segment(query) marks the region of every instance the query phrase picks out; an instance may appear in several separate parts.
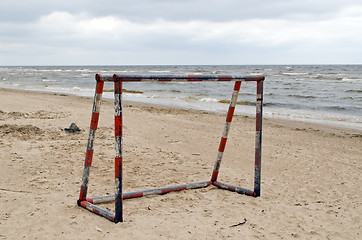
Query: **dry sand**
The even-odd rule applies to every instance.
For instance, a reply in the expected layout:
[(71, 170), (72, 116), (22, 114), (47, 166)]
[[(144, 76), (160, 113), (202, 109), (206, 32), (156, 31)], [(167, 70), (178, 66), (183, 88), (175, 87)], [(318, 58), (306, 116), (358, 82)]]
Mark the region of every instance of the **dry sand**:
[[(265, 119), (263, 127), (262, 178), (261, 197), (255, 198), (211, 187), (127, 200), (124, 201), (124, 223), (115, 224), (76, 205), (79, 194), (93, 99), (60, 94), (26, 92), (1, 89), (0, 97), (0, 239), (233, 239), (362, 239), (361, 221), (362, 211), (361, 175), (362, 165), (362, 144), (361, 131), (307, 123)], [(124, 106), (124, 192), (209, 180), (217, 152), (218, 143), (224, 126), (225, 116), (206, 112), (182, 110), (127, 102)], [(252, 189), (253, 176), (254, 118), (239, 116), (234, 118), (218, 180)], [(94, 159), (90, 177), (89, 197), (114, 194), (113, 100), (105, 100), (102, 105), (99, 127), (96, 135)], [(69, 134), (64, 131), (73, 121), (83, 130), (79, 133)], [(102, 205), (112, 209), (112, 204)]]

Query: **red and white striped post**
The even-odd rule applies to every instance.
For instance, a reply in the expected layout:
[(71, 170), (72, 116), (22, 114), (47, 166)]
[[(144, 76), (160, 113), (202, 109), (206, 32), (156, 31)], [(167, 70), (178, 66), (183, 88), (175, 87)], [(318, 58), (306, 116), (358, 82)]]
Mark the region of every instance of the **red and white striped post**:
[(85, 160), (83, 173), (82, 182), (78, 204), (79, 206), (81, 202), (86, 200), (90, 171), (91, 166), (93, 157), (93, 149), (95, 137), (95, 135), (98, 125), (98, 121), (100, 112), (100, 108), (102, 95), (104, 83), (103, 81), (97, 81), (92, 112), (92, 113), (89, 136), (87, 146)]
[(237, 102), (238, 95), (240, 90), (241, 83), (242, 82), (238, 81), (234, 83), (234, 88), (228, 111), (225, 125), (222, 136), (220, 141), (217, 158), (215, 163), (214, 168), (212, 175), (211, 180), (212, 183), (216, 181), (218, 176), (219, 170), (221, 163), (226, 144), (228, 135), (230, 128), (233, 116), (234, 116), (235, 107)]
[(115, 222), (123, 222), (123, 208), (122, 187), (122, 175), (123, 167), (122, 144), (123, 129), (122, 108), (122, 81), (118, 80), (114, 80), (114, 87), (115, 91), (114, 94), (115, 116)]

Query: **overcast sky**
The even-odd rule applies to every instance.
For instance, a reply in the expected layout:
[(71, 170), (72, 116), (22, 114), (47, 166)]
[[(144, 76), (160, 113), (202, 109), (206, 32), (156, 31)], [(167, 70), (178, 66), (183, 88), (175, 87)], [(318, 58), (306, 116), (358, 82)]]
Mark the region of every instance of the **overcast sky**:
[(0, 0), (0, 65), (115, 65), (152, 64), (362, 64), (362, 0), (355, 0), (200, 0), (63, 0), (59, 1), (45, 0)]

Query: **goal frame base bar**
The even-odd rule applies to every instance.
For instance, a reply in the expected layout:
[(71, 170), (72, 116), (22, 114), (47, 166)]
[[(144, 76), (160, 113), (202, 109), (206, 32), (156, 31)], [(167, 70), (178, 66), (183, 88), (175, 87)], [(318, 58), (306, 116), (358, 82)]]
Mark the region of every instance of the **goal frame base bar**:
[[(244, 194), (249, 196), (258, 197), (253, 190), (251, 190), (244, 188), (216, 181), (215, 182), (209, 181), (205, 181), (203, 182), (197, 182), (179, 185), (171, 186), (160, 188), (156, 188), (126, 193), (121, 196), (123, 200), (127, 199), (138, 198), (150, 195), (161, 195), (166, 194), (172, 192), (176, 192), (186, 190), (205, 188), (209, 187), (211, 185), (215, 186), (221, 189), (227, 190), (241, 194)], [(106, 196), (88, 198), (84, 201), (78, 201), (78, 205), (84, 208), (113, 222), (116, 222), (115, 217), (115, 213), (101, 207), (96, 204), (109, 203), (114, 202), (116, 198), (116, 195), (108, 195)]]

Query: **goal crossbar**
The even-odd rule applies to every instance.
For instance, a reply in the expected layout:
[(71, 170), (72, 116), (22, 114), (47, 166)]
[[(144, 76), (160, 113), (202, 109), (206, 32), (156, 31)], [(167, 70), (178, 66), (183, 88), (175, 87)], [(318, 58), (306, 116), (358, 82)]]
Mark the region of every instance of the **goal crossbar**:
[[(96, 87), (92, 111), (89, 136), (86, 150), (82, 181), (78, 205), (88, 210), (116, 223), (123, 222), (123, 199), (136, 198), (149, 195), (162, 194), (190, 189), (204, 188), (213, 185), (219, 188), (255, 197), (260, 196), (261, 174), (261, 154), (262, 132), (262, 112), (263, 90), (263, 82), (265, 77), (261, 75), (248, 75), (244, 76), (240, 75), (138, 75), (110, 75), (96, 74)], [(176, 82), (229, 81), (235, 82), (223, 132), (219, 145), (218, 152), (211, 178), (209, 181), (198, 182), (166, 187), (123, 193), (123, 178), (122, 174), (123, 170), (122, 142), (123, 130), (122, 103), (122, 82), (146, 82), (148, 81), (159, 82)], [(239, 93), (241, 82), (246, 82), (253, 81), (257, 83), (256, 98), (256, 118), (255, 141), (254, 189), (252, 190), (240, 187), (217, 181), (219, 170), (221, 163), (237, 100)], [(115, 123), (115, 194), (106, 196), (87, 198), (88, 186), (93, 156), (93, 147), (99, 118), (104, 82), (114, 82)], [(102, 203), (115, 202), (115, 212), (112, 212), (96, 205)]]

